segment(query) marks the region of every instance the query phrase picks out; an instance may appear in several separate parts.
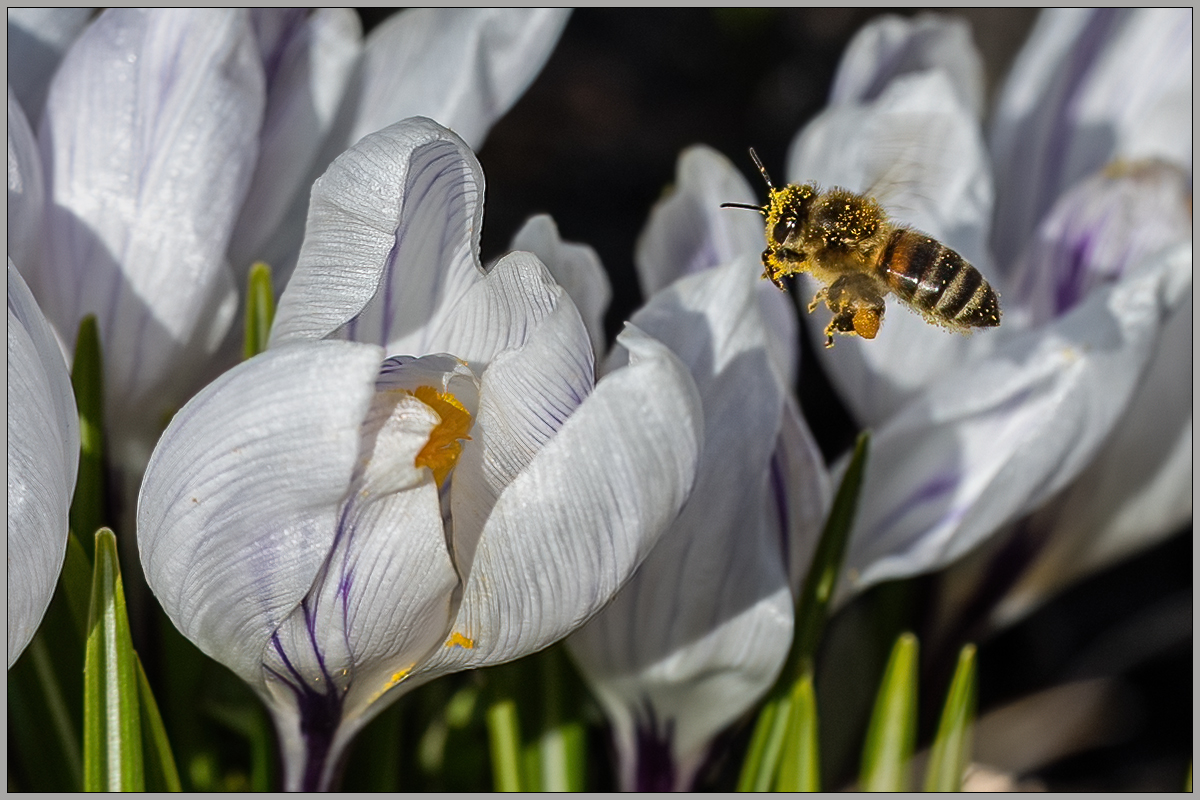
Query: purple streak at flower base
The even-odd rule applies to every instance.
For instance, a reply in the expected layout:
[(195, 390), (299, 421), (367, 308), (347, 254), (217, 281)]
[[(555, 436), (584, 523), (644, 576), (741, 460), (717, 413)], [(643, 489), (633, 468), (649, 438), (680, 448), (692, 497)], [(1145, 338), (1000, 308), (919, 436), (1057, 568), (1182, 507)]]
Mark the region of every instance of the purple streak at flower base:
[(663, 792), (676, 790), (677, 771), (672, 755), (671, 742), (673, 735), (674, 722), (669, 720), (661, 727), (656, 718), (652, 707), (648, 700), (643, 705), (643, 717), (639, 719), (636, 729), (636, 773), (634, 777), (635, 784), (631, 789), (640, 792)]
[[(300, 730), (305, 746), (304, 766), (299, 785), (292, 788), (301, 792), (328, 791), (335, 782), (335, 776), (340, 774), (340, 764), (336, 770), (326, 770), (337, 731), (343, 716), (343, 692), (324, 670), (326, 692), (318, 692), (307, 683), (292, 664), (284, 651), (277, 633), (271, 639), (272, 646), (290, 675), (286, 676), (268, 666), (265, 670), (289, 688), (294, 696), (300, 719)], [(319, 653), (313, 640), (314, 651)]]

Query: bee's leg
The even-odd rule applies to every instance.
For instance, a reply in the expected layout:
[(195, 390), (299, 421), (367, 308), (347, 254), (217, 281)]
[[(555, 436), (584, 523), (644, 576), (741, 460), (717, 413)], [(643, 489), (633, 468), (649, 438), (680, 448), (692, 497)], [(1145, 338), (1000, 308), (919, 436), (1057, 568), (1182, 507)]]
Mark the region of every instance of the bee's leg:
[(813, 313), (822, 301), (827, 301), (828, 297), (827, 287), (821, 287), (815, 294), (807, 309), (809, 313)]

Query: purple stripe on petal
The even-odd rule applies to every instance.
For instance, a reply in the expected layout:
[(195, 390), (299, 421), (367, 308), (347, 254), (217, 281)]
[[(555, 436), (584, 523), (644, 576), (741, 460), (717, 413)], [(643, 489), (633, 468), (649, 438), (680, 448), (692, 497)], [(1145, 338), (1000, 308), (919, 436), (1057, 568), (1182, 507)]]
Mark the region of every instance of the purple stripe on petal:
[(661, 726), (656, 719), (653, 708), (648, 699), (643, 701), (643, 708), (636, 724), (636, 766), (634, 791), (645, 792), (666, 792), (675, 790), (676, 770), (671, 749), (674, 723), (671, 719)]
[(889, 531), (896, 527), (912, 511), (922, 506), (944, 500), (953, 494), (959, 485), (963, 476), (958, 471), (934, 476), (922, 485), (902, 503), (879, 521), (871, 537), (877, 540), (886, 540)]

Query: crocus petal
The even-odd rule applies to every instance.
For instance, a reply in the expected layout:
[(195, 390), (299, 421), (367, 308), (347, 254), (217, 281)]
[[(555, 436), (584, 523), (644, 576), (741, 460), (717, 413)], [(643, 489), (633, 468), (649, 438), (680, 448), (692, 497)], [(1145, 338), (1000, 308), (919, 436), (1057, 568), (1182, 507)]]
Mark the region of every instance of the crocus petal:
[(970, 26), (963, 19), (926, 13), (913, 18), (886, 15), (873, 19), (856, 33), (843, 54), (830, 93), (830, 105), (870, 102), (880, 96), (890, 83), (902, 75), (938, 69), (950, 78), (961, 105), (981, 118), (984, 104), (984, 72), (982, 60), (972, 41)]
[(850, 581), (857, 589), (883, 580), (935, 569), (952, 561), (1002, 526), (1031, 511), (1070, 482), (1091, 462), (1128, 406), (1167, 319), (1181, 306), (1191, 288), (1191, 250), (1189, 245), (1145, 264), (1121, 283), (1095, 292), (1086, 302), (1048, 328), (1013, 338), (990, 356), (934, 382), (922, 396), (880, 429), (874, 438), (863, 490), (863, 498), (847, 557)]
[(382, 354), (378, 347), (341, 342), (313, 342), (272, 350), (230, 370), (204, 389), (175, 415), (155, 450), (143, 482), (138, 511), (138, 544), (148, 583), (175, 626), (204, 651), (261, 691), (263, 650), (272, 634), (310, 589), (333, 544), (340, 506), (359, 456), (360, 428), (372, 398)]
[(453, 305), (483, 275), (478, 256), (483, 209), (483, 174), (474, 155), (457, 136), (428, 119), (416, 118), (399, 122), (364, 139), (336, 160), (313, 188), (306, 235), (297, 267), (282, 296), (272, 330), (271, 346), (297, 339), (323, 338), (337, 332), (345, 338), (384, 345), (389, 353), (431, 353), (422, 338), (437, 314)]
[(1029, 568), (995, 612), (993, 622), (1000, 625), (1011, 624), (1074, 581), (1151, 546), (1181, 529), (1192, 515), (1192, 375), (1181, 366), (1192, 363), (1193, 303), (1188, 296), (1165, 324), (1150, 363), (1123, 417), (1092, 463), (1066, 491), (1033, 516), (1027, 525), (1045, 545)]
[(1044, 11), (1017, 59), (1000, 96), (993, 119), (992, 145), (1003, 203), (998, 206), (991, 240), (1001, 269), (1011, 268), (1030, 234), (1063, 191), (1115, 159), (1162, 158), (1190, 168), (1192, 140), (1192, 9), (1106, 9), (1061, 9)]
[(77, 413), (66, 365), (52, 331), (39, 310), (29, 290), (10, 260), (8, 264), (8, 450), (7, 472), (8, 516), (8, 664), (10, 668), (33, 636), (52, 597), (63, 559), (68, 532), (68, 512), (76, 477), (80, 441)]
[(266, 80), (266, 104), (260, 136), (259, 156), (246, 198), (230, 241), (229, 253), (232, 266), (242, 274), (255, 259), (267, 259), (270, 264), (279, 256), (268, 239), (279, 228), (298, 195), (304, 202), (297, 207), (297, 224), (302, 230), (312, 172), (319, 151), (331, 129), (353, 69), (361, 53), (361, 24), (353, 10), (344, 8), (315, 9), (309, 14), (301, 9), (255, 9), (253, 20), (259, 37)]
[[(452, 504), (455, 561), (464, 577), (471, 571), (477, 541), (498, 497), (554, 435), (591, 392), (594, 384), (594, 361), (587, 335), (577, 311), (560, 288), (552, 311), (541, 321), (524, 314), (528, 338), (493, 358), (481, 376), (480, 403), (471, 441), (466, 443), (453, 478)], [(505, 269), (502, 261), (489, 276), (489, 285)], [(513, 254), (507, 260), (526, 254)]]
[(25, 275), (36, 274), (41, 253), (45, 195), (43, 172), (37, 145), (23, 110), (10, 85), (8, 92), (8, 256)]
[(517, 100), (541, 69), (556, 44), (570, 12), (562, 9), (412, 9), (393, 16), (373, 30), (367, 39), (357, 111), (343, 146), (349, 146), (364, 136), (409, 116), (426, 116), (457, 132), (474, 149), (480, 148), (491, 126)]
[[(731, 202), (756, 205), (754, 194), (742, 175), (725, 156), (705, 146), (695, 146), (685, 150), (678, 159), (674, 189), (652, 209), (646, 226), (639, 236), (635, 253), (635, 263), (644, 296), (650, 297), (683, 276), (697, 273), (749, 254), (757, 257), (765, 245), (763, 218), (744, 209), (723, 209), (720, 204)], [(763, 283), (758, 300), (768, 328), (774, 332), (767, 345), (776, 364), (787, 373), (788, 386), (793, 383), (798, 359), (796, 314), (789, 299), (781, 295), (772, 285)]]
[(1042, 325), (1074, 307), (1097, 286), (1118, 281), (1124, 273), (1155, 252), (1192, 237), (1191, 176), (1179, 167), (1162, 161), (1117, 163), (1069, 190), (1050, 211), (1018, 265), (1010, 298), (1016, 314), (1027, 317), (1027, 324)]
[(607, 275), (595, 250), (587, 245), (562, 241), (553, 217), (543, 214), (532, 216), (512, 239), (511, 249), (532, 252), (547, 267), (557, 284), (564, 288), (583, 318), (595, 353), (600, 354), (607, 350), (603, 319), (611, 298), (611, 288)]
[(504, 662), (537, 650), (568, 634), (602, 607), (635, 570), (679, 510), (692, 485), (701, 444), (701, 412), (695, 387), (682, 364), (662, 345), (631, 327), (617, 339), (631, 353), (629, 366), (609, 374), (498, 499), (480, 540), (451, 639), (420, 669), (425, 679), (455, 670)]
[[(776, 514), (771, 462), (777, 446), (786, 389), (766, 352), (767, 331), (757, 306), (759, 260), (750, 254), (721, 267), (685, 277), (653, 297), (631, 322), (672, 349), (690, 370), (703, 402), (705, 447), (690, 498), (632, 580), (606, 609), (569, 640), (577, 661), (613, 720), (622, 757), (622, 784), (625, 789), (672, 788), (640, 783), (641, 778), (675, 783), (674, 788), (688, 788), (712, 737), (767, 691), (782, 664), (791, 639), (792, 596), (787, 573), (785, 531), (778, 526), (787, 513)], [(668, 775), (656, 774), (639, 747), (646, 738), (660, 742), (672, 757)]]
[(655, 205), (637, 243), (634, 258), (643, 295), (648, 298), (683, 276), (697, 273), (727, 262), (747, 253), (760, 253), (764, 246), (762, 216), (746, 210), (720, 208), (722, 203), (760, 204), (757, 197), (743, 176), (725, 156), (708, 147), (694, 146), (684, 151), (678, 160), (674, 189), (669, 196)]
[(65, 52), (91, 19), (95, 10), (91, 8), (10, 8), (8, 10), (8, 29), (7, 46), (8, 82), (31, 120), (35, 122), (40, 118), (51, 79)]
[[(117, 430), (150, 428), (149, 442), (161, 421), (195, 389), (196, 367), (217, 348), (231, 321), (236, 302), (235, 286), (223, 256), (253, 165), (263, 99), (262, 68), (244, 15), (236, 11), (113, 10), (103, 13), (74, 44), (54, 79), (40, 135), (53, 203), (47, 215), (48, 273), (31, 286), (58, 329), (71, 336), (83, 314), (97, 314), (104, 353), (110, 422)], [(144, 442), (145, 451), (131, 455), (144, 464), (150, 446)]]
[[(824, 187), (838, 186), (875, 195), (898, 223), (912, 226), (953, 248), (991, 280), (984, 241), (992, 202), (990, 166), (975, 118), (958, 100), (952, 82), (941, 69), (900, 76), (870, 105), (841, 105), (828, 108), (793, 141), (788, 168), (789, 182), (815, 181)], [(823, 352), (823, 365), (859, 421), (865, 425), (877, 425), (937, 376), (966, 361), (972, 351), (989, 348), (991, 331), (967, 337), (949, 334), (893, 299), (877, 338), (868, 342), (852, 336), (837, 336), (836, 346)], [(822, 340), (829, 315), (821, 309), (805, 318), (817, 341)], [(807, 276), (798, 288), (804, 300), (814, 295), (819, 285)]]

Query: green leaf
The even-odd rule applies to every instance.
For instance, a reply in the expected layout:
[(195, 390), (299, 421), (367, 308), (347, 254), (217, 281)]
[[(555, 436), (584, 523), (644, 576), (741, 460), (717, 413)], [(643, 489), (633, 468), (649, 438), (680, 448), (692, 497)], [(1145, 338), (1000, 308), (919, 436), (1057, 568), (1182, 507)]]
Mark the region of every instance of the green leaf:
[(104, 528), (96, 533), (92, 600), (84, 668), (83, 770), (85, 791), (143, 791), (144, 776), (136, 659), (132, 645), (118, 560), (116, 539), (111, 530)]
[(926, 775), (925, 792), (961, 792), (964, 774), (970, 759), (972, 726), (975, 709), (976, 683), (976, 648), (972, 643), (962, 647), (932, 749)]
[(268, 265), (262, 262), (257, 262), (251, 266), (248, 278), (243, 357), (248, 359), (264, 351), (267, 347), (275, 310), (271, 271)]
[[(79, 670), (74, 671), (74, 683), (67, 679), (71, 672), (55, 654), (54, 626), (46, 626), (59, 599), (57, 595), (40, 628), (22, 655), (8, 672), (9, 770), (10, 790), (48, 792), (79, 791), (82, 785), (81, 729), (80, 704), (82, 682), (78, 680)], [(69, 625), (64, 603), (59, 603), (67, 636), (61, 636), (74, 651), (81, 650)], [(77, 662), (81, 671), (82, 660), (76, 651)]]
[(916, 735), (918, 645), (916, 637), (908, 632), (899, 636), (892, 650), (877, 696), (867, 734), (860, 777), (860, 787), (866, 791), (909, 791), (910, 771)]
[(90, 562), (92, 558), (93, 539), (95, 532), (107, 522), (104, 462), (103, 405), (103, 367), (97, 321), (94, 315), (88, 315), (81, 320), (77, 336), (71, 379), (78, 413), (81, 451), (75, 490), (70, 510), (70, 527)]
[(147, 734), (144, 743), (147, 749), (143, 756), (146, 766), (146, 781), (148, 790), (180, 792), (182, 788), (176, 764), (162, 719), (140, 659), (134, 654), (137, 671), (139, 708), (141, 716), (141, 728)]
[(812, 673), (807, 671), (796, 684), (791, 697), (791, 709), (786, 738), (784, 742), (778, 779), (775, 789), (782, 792), (820, 792), (818, 726), (816, 701)]
[(796, 605), (795, 632), (787, 660), (776, 683), (761, 709), (737, 786), (737, 791), (769, 791), (775, 782), (792, 712), (792, 699), (798, 683), (813, 672), (813, 661), (827, 622), (829, 606), (840, 574), (846, 545), (856, 514), (869, 447), (870, 433), (864, 430), (858, 437), (853, 455), (840, 484)]
[(521, 692), (521, 708), (534, 711), (538, 726), (532, 742), (526, 746), (530, 769), (528, 790), (549, 791), (584, 791), (586, 769), (586, 736), (579, 703), (571, 701), (586, 696), (586, 689), (572, 667), (561, 644), (537, 654), (519, 665), (531, 670), (541, 679), (523, 683), (527, 689), (532, 688), (537, 692)]
[(494, 791), (513, 792), (522, 791), (521, 778), (521, 749), (519, 720), (515, 701), (510, 698), (495, 701), (488, 707), (486, 715), (489, 738), (493, 776)]

